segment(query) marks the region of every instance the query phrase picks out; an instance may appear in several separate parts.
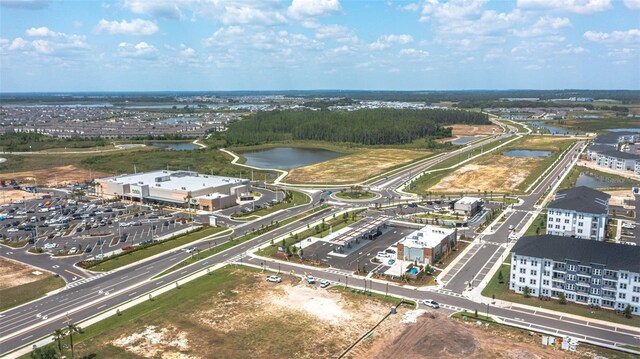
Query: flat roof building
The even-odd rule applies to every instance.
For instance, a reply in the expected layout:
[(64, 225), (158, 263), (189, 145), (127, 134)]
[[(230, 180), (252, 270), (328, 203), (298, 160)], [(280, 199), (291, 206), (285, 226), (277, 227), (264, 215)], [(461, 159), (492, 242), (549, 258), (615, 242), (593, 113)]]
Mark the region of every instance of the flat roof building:
[(454, 228), (447, 228), (427, 225), (422, 228), (411, 233), (399, 241), (397, 245), (398, 253), (398, 259), (433, 265), (435, 263), (454, 246), (457, 236), (457, 230)]
[(454, 203), (454, 211), (457, 213), (469, 216), (476, 214), (480, 209), (483, 201), (479, 198), (473, 197), (462, 197)]
[(184, 207), (190, 205), (203, 210), (211, 211), (217, 209), (230, 207), (234, 205), (241, 194), (250, 191), (250, 185), (248, 179), (208, 175), (201, 174), (191, 171), (175, 171), (161, 170), (156, 171), (132, 174), (96, 179), (96, 193), (103, 196), (110, 196), (148, 203), (158, 203)]

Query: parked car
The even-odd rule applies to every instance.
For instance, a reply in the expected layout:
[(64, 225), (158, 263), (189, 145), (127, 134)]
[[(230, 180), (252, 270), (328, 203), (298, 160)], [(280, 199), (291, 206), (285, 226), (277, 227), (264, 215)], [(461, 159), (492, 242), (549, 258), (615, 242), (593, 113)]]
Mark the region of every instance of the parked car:
[(274, 275), (270, 275), (266, 277), (266, 281), (270, 282), (279, 283), (283, 280), (279, 277)]
[(310, 284), (314, 284), (316, 282), (315, 278), (312, 275), (308, 274), (310, 275), (305, 275), (305, 277), (304, 277), (306, 281)]
[(440, 307), (438, 303), (433, 300), (427, 299), (423, 300), (420, 303), (426, 306), (430, 307), (434, 309), (438, 309)]
[(323, 288), (327, 288), (330, 284), (331, 283), (327, 280), (324, 280), (324, 279), (320, 281), (320, 287)]

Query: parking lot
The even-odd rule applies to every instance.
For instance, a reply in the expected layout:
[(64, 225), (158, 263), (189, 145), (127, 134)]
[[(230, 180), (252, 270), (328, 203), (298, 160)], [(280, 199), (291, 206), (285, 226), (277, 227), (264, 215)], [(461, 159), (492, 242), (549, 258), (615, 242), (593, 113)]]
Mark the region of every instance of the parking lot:
[[(387, 226), (381, 235), (376, 238), (371, 240), (365, 239), (365, 243), (362, 247), (346, 256), (336, 256), (330, 254), (338, 244), (334, 244), (323, 241), (319, 241), (304, 248), (304, 257), (309, 259), (318, 260), (332, 267), (344, 270), (349, 272), (355, 271), (358, 266), (366, 265), (366, 269), (370, 271), (375, 268), (377, 272), (382, 272), (389, 268), (388, 264), (388, 259), (396, 259), (395, 243), (416, 229), (411, 228), (392, 226)], [(381, 263), (375, 263), (371, 260), (376, 257), (379, 252), (384, 252), (389, 250), (389, 258)]]
[(94, 199), (79, 200), (57, 197), (46, 196), (24, 201), (20, 200), (2, 206), (0, 216), (0, 233), (5, 241), (17, 243), (27, 243), (56, 255), (72, 255), (99, 256), (112, 251), (150, 242), (158, 238), (166, 237), (189, 226), (188, 214), (143, 206), (118, 202), (105, 202)]

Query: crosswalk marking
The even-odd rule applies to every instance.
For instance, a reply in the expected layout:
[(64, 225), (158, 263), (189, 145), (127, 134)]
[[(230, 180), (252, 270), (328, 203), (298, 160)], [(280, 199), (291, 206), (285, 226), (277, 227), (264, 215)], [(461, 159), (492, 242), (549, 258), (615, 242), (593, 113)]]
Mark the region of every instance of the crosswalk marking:
[(65, 288), (72, 288), (79, 285), (92, 281), (105, 276), (111, 273), (112, 272), (104, 272), (91, 277), (85, 278), (84, 279), (73, 282), (66, 285)]

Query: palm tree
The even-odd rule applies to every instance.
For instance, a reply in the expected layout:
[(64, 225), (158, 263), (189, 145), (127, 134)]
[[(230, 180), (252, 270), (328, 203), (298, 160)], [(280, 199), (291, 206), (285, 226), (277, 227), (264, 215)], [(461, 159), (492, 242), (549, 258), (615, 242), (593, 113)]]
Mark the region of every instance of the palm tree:
[(56, 329), (53, 333), (53, 340), (56, 341), (57, 341), (59, 351), (61, 356), (62, 356), (62, 340), (65, 334), (64, 330), (62, 329)]
[(78, 326), (72, 323), (68, 323), (67, 327), (67, 331), (69, 335), (70, 340), (71, 356), (72, 359), (74, 358), (74, 353), (73, 334), (74, 332), (79, 334), (83, 333), (82, 329)]

